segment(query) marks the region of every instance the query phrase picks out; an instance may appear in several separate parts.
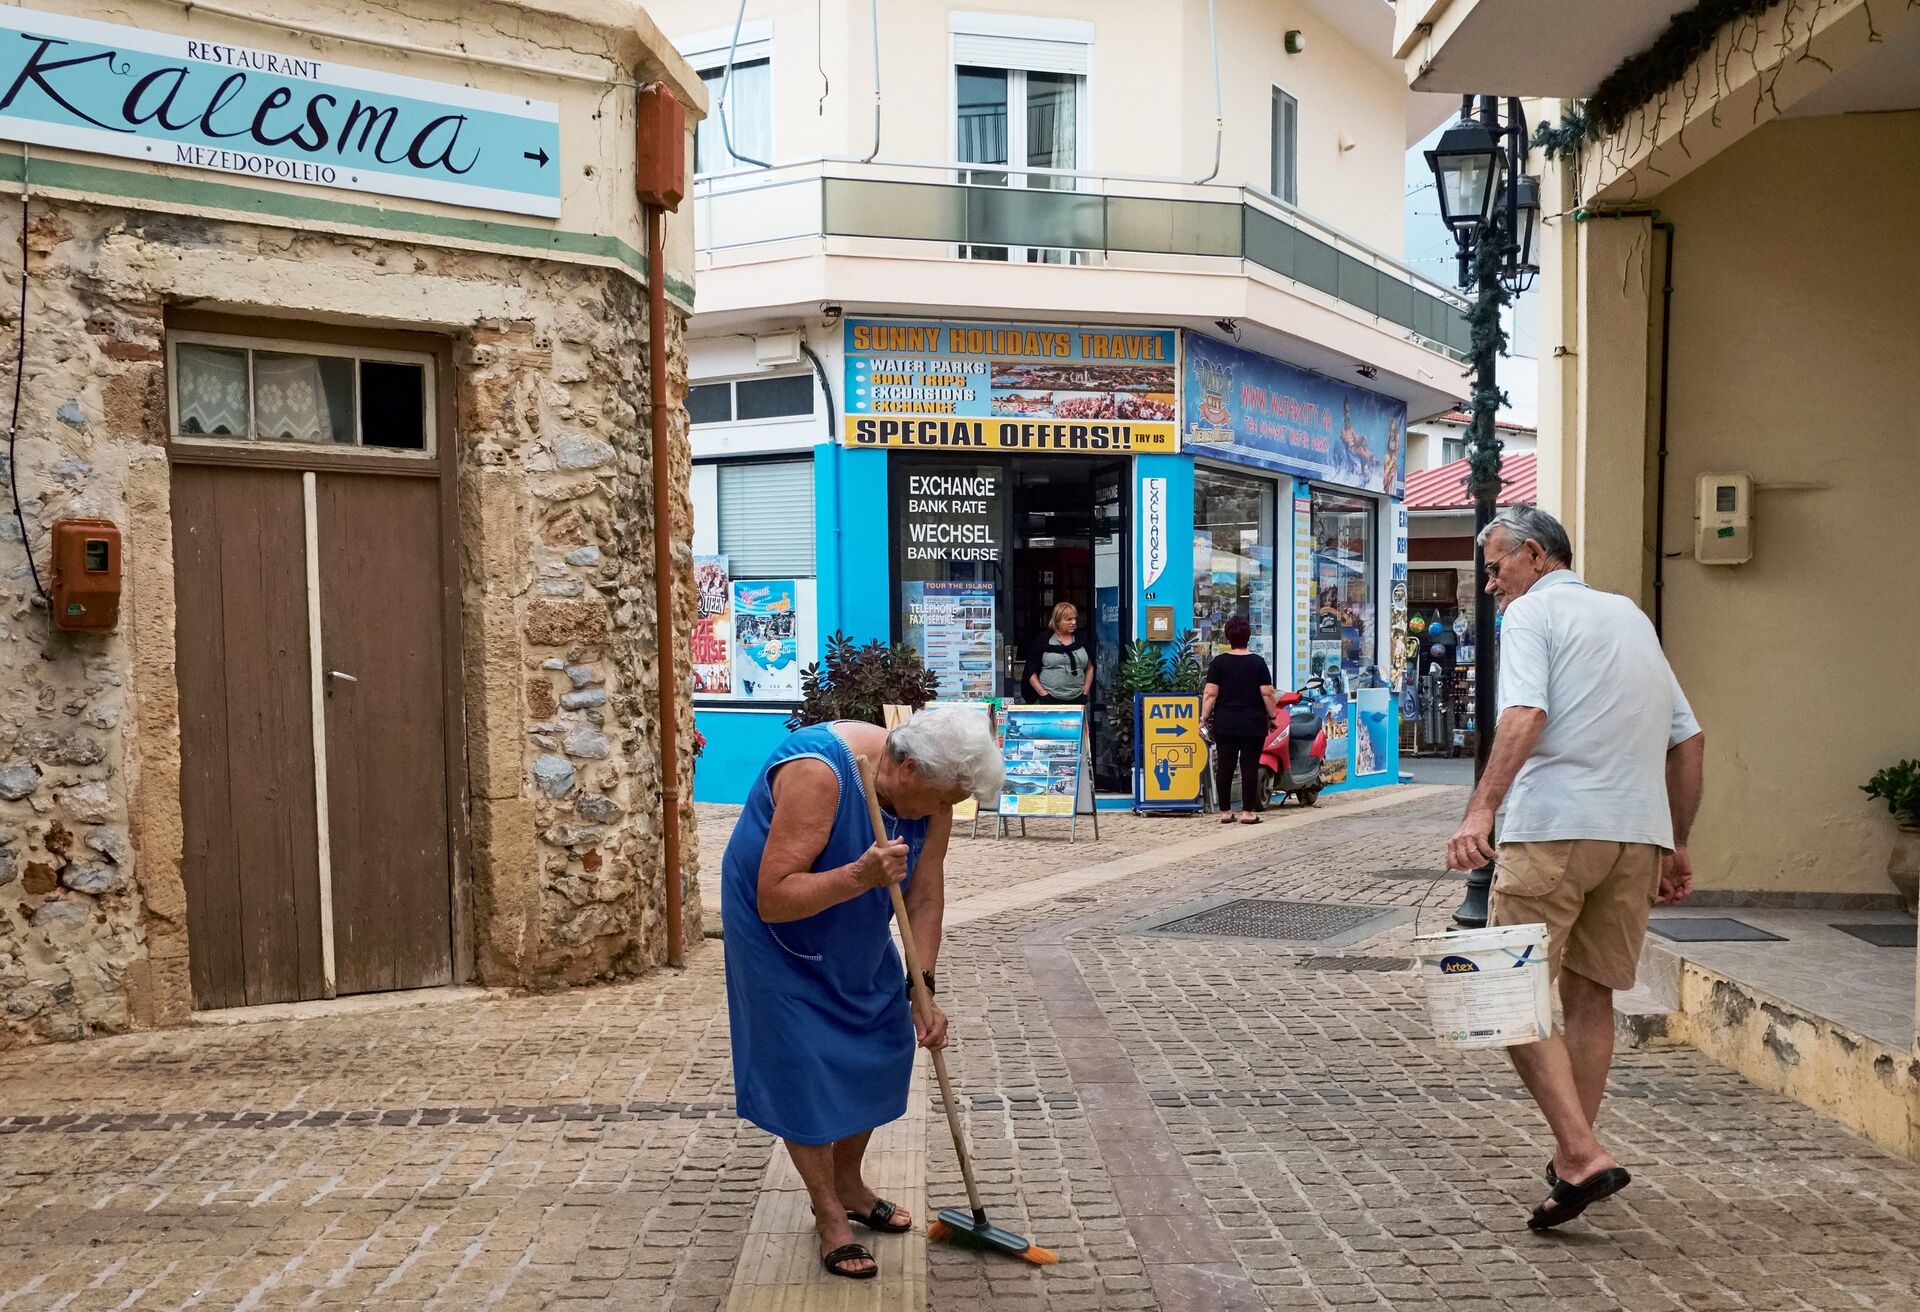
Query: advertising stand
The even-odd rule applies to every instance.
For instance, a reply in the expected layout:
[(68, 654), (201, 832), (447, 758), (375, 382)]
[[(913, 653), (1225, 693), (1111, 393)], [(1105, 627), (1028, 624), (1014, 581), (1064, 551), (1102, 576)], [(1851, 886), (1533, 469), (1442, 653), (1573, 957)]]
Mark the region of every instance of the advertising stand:
[(1001, 751), (1006, 777), (997, 806), (997, 835), (1006, 835), (1008, 818), (1019, 818), (1023, 837), (1027, 818), (1067, 818), (1070, 822), (1070, 841), (1077, 841), (1077, 817), (1084, 811), (1093, 815), (1095, 839), (1099, 836), (1098, 810), (1093, 803), (1090, 766), (1087, 750), (1085, 708), (1080, 706), (1006, 706), (1002, 722)]

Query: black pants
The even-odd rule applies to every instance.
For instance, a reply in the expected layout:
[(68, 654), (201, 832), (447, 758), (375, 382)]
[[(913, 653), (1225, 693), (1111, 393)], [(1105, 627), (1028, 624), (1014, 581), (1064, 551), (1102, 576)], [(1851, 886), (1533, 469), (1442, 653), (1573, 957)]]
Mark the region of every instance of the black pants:
[(1222, 812), (1229, 810), (1236, 762), (1242, 775), (1243, 811), (1257, 812), (1263, 809), (1259, 785), (1259, 759), (1265, 738), (1258, 736), (1215, 735), (1214, 748), (1218, 806)]

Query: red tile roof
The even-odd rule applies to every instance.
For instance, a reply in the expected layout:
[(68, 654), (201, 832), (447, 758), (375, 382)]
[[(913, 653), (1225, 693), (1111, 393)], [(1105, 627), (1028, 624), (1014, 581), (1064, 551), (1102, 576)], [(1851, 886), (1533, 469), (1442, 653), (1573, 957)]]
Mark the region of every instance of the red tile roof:
[[(1405, 481), (1405, 502), (1409, 510), (1463, 510), (1472, 508), (1473, 500), (1466, 486), (1470, 462), (1463, 458), (1436, 468), (1408, 474)], [(1537, 496), (1537, 457), (1534, 452), (1503, 455), (1501, 467), (1503, 487), (1497, 503), (1502, 506), (1534, 501)]]

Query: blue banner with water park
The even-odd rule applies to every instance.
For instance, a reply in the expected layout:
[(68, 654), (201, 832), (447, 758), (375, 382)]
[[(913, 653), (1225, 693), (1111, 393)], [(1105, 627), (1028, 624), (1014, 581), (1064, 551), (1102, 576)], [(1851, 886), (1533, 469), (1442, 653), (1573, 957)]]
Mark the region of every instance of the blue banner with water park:
[(1397, 497), (1404, 495), (1404, 456), (1407, 408), (1404, 402), (1327, 378), (1198, 333), (1187, 332), (1184, 341), (1185, 372), (1181, 428), (1185, 445), (1193, 454)]

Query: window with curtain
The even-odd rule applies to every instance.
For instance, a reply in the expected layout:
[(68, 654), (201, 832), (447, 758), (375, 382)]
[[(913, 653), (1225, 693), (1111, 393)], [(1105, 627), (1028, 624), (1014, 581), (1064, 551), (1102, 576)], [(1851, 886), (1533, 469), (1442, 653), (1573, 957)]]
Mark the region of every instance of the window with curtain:
[[(713, 116), (697, 124), (695, 141), (695, 175), (723, 172), (742, 167), (742, 157), (772, 161), (771, 60), (765, 57), (735, 63), (731, 85), (727, 88), (726, 129), (719, 120), (721, 88), (726, 75), (725, 62), (700, 72)], [(726, 145), (729, 133), (734, 151), (730, 154)]]
[(1295, 98), (1276, 86), (1272, 92), (1271, 153), (1270, 194), (1291, 205), (1298, 205), (1298, 104)]
[(811, 459), (718, 465), (716, 475), (719, 554), (727, 556), (730, 575), (735, 580), (787, 579), (812, 578), (815, 574), (815, 544), (813, 466)]
[(427, 454), (432, 448), (431, 356), (417, 353), (303, 342), (269, 342), (214, 334), (178, 332), (169, 334), (172, 421), (175, 438), (350, 446)]

